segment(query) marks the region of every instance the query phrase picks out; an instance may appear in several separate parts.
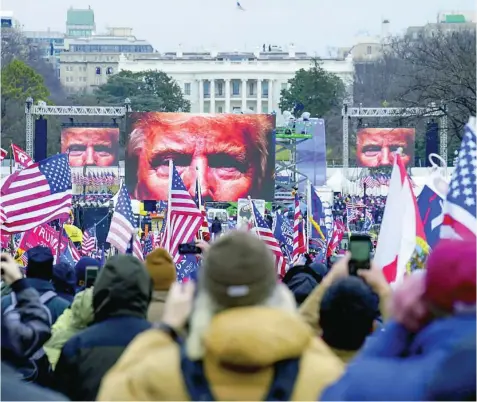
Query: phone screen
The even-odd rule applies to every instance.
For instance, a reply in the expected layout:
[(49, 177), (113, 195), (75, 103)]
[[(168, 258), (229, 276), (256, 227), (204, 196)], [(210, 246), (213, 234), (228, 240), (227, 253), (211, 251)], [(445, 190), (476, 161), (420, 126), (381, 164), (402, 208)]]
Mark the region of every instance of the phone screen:
[(93, 286), (98, 274), (98, 267), (92, 266), (88, 267), (86, 267), (85, 278), (85, 287), (88, 288)]
[(369, 261), (370, 258), (371, 246), (370, 242), (365, 240), (356, 240), (358, 241), (354, 241), (350, 242), (350, 251), (352, 256), (351, 258), (356, 261), (359, 262), (364, 262)]

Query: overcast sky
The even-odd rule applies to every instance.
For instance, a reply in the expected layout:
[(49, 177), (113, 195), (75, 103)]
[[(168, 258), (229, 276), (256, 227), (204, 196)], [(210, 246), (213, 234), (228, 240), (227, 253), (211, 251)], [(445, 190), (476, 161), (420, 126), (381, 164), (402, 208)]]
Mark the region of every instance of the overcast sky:
[(236, 0), (40, 0), (2, 0), (2, 10), (14, 11), (14, 17), (19, 20), (26, 30), (50, 30), (65, 31), (66, 12), (69, 7), (84, 8), (91, 6), (95, 13), (97, 31), (102, 32), (109, 26), (123, 26), (132, 27), (136, 36), (141, 39), (146, 39), (160, 52), (176, 50), (180, 42), (184, 50), (216, 49), (221, 50), (253, 50), (264, 43), (285, 46), (293, 42), (297, 49), (326, 56), (326, 47), (341, 47), (353, 44), (355, 36), (367, 32), (371, 35), (380, 34), (382, 18), (391, 20), (391, 32), (396, 33), (402, 32), (406, 27), (423, 25), (428, 22), (435, 22), (438, 11), (463, 10), (475, 10), (475, 0), (239, 0), (245, 11), (237, 10)]

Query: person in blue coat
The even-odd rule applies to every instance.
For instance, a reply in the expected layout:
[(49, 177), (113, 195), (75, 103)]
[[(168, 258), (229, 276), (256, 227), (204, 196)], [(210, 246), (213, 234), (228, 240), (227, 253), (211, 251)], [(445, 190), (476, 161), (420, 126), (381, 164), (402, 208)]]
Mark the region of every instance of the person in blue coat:
[[(320, 399), (325, 401), (336, 400), (348, 401), (353, 400), (420, 400), (475, 400), (476, 379), (475, 374), (476, 304), (476, 246), (475, 241), (441, 240), (430, 255), (427, 265), (427, 272), (411, 276), (394, 295), (393, 315), (395, 319), (391, 321), (378, 333), (370, 337), (361, 352), (348, 366), (343, 377), (323, 392)], [(452, 372), (448, 371), (443, 376), (443, 371), (447, 367), (453, 367)], [(456, 364), (457, 356), (462, 364)]]
[[(37, 246), (27, 251), (28, 263), (26, 270), (27, 285), (39, 292), (40, 296), (48, 292), (54, 292), (56, 295), (47, 301), (45, 305), (51, 313), (51, 325), (53, 325), (61, 314), (70, 306), (69, 302), (57, 295), (54, 287), (52, 283), (53, 275), (53, 256), (51, 250), (47, 247)], [(2, 316), (12, 303), (12, 293), (3, 297), (1, 301)]]

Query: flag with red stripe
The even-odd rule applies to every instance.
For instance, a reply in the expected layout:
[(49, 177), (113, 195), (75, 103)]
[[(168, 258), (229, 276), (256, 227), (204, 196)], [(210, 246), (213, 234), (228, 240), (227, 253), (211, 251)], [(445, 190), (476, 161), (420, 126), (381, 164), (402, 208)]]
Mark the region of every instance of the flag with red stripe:
[(299, 200), (298, 193), (295, 193), (295, 205), (294, 216), (293, 239), (293, 248), (292, 259), (294, 259), (301, 254), (304, 254), (306, 251), (304, 234), (303, 225), (303, 218), (301, 212)]
[(250, 199), (252, 214), (253, 214), (254, 228), (253, 232), (262, 240), (263, 240), (269, 249), (271, 250), (275, 257), (278, 277), (282, 278), (285, 276), (287, 264), (282, 251), (278, 242), (268, 225), (263, 218), (252, 200)]
[(184, 256), (178, 253), (179, 244), (192, 242), (196, 235), (202, 225), (203, 220), (203, 216), (201, 212), (190, 195), (183, 182), (179, 174), (174, 166), (172, 166), (169, 182), (169, 203), (168, 207), (169, 215), (169, 221), (166, 230), (166, 247), (173, 259), (176, 266), (181, 262)]
[(477, 167), (476, 132), (476, 121), (473, 117), (466, 126), (464, 135), (458, 156), (455, 170), (452, 177), (446, 199), (443, 206), (443, 221), (440, 234), (441, 238), (475, 239), (477, 231), (476, 204), (476, 171)]
[(1, 184), (0, 215), (1, 230), (8, 234), (24, 232), (44, 223), (57, 219), (66, 220), (69, 216), (72, 203), (72, 191), (71, 174), (67, 154), (59, 154), (36, 163), (27, 168), (16, 172), (6, 178)]

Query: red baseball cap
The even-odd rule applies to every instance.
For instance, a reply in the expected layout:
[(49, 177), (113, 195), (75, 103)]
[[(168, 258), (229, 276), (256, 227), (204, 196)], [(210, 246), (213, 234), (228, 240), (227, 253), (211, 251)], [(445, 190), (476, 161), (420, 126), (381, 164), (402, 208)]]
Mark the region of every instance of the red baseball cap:
[(442, 239), (432, 251), (428, 259), (424, 297), (435, 307), (445, 312), (456, 312), (468, 308), (473, 308), (475, 312), (476, 296), (476, 241), (467, 240)]

